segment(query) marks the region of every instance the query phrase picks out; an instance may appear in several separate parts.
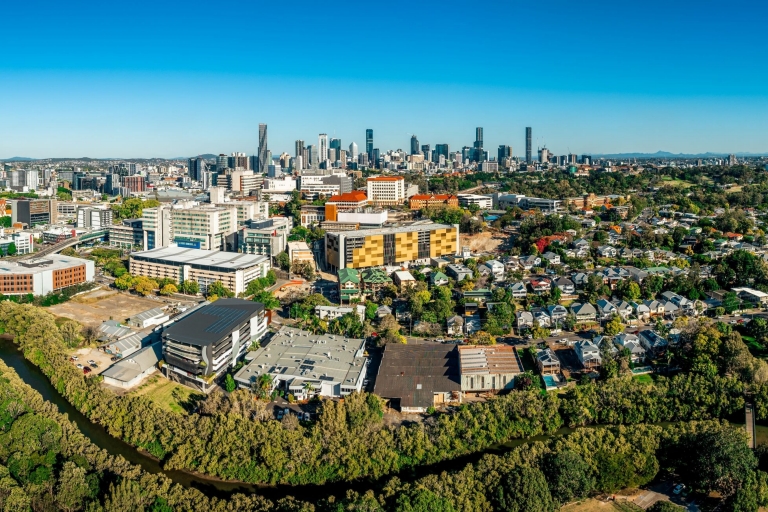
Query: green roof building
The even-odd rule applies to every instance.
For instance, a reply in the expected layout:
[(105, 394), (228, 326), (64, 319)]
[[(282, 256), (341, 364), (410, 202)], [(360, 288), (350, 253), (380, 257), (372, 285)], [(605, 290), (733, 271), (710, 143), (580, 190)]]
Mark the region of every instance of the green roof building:
[(342, 303), (345, 299), (349, 301), (353, 298), (360, 296), (360, 279), (358, 271), (352, 268), (345, 268), (338, 271), (339, 285), (339, 298)]

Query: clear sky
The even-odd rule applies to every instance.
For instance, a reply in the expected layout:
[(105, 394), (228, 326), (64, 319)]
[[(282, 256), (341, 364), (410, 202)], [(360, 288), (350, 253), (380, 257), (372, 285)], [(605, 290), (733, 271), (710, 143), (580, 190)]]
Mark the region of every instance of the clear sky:
[(296, 138), (315, 144), (321, 131), (363, 148), (365, 128), (374, 128), (375, 146), (383, 150), (409, 147), (412, 132), (423, 144), (450, 143), (452, 151), (473, 143), (475, 126), (484, 126), (485, 146), (494, 156), (498, 144), (511, 144), (515, 155), (524, 154), (524, 127), (533, 126), (534, 147), (545, 145), (557, 154), (636, 152), (768, 152), (768, 39), (762, 26), (768, 10), (766, 2), (657, 0), (640, 1), (423, 1), (351, 2), (260, 1), (170, 2), (164, 0), (117, 2), (23, 0), (0, 3), (0, 157), (178, 157), (204, 153), (257, 152), (258, 122), (269, 125), (269, 146), (273, 153), (292, 152)]

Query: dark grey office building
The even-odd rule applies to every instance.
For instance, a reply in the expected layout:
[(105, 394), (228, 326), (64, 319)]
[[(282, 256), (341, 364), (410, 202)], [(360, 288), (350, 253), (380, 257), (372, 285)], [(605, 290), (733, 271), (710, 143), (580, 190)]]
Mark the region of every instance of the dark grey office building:
[(437, 144), (435, 148), (434, 158), (435, 162), (439, 162), (439, 157), (442, 155), (447, 163), (450, 159), (449, 155), (450, 153), (449, 144)]
[(511, 158), (512, 154), (512, 150), (511, 146), (505, 145), (500, 145), (498, 148), (497, 160), (500, 164), (507, 158)]
[(419, 154), (420, 151), (419, 146), (419, 142), (417, 137), (414, 133), (411, 138), (411, 155), (414, 155)]
[(366, 143), (365, 150), (371, 161), (376, 162), (373, 158), (374, 147), (373, 146), (373, 129), (366, 129)]
[(532, 162), (532, 127), (526, 127), (526, 163), (530, 165)]
[(165, 329), (162, 335), (163, 343), (163, 356), (166, 363), (163, 368), (165, 375), (192, 387), (206, 391), (213, 387), (215, 378), (224, 374), (225, 368), (235, 366), (237, 362), (248, 350), (254, 341), (260, 340), (266, 332), (267, 321), (263, 304), (241, 299), (220, 299), (215, 302), (195, 309)]
[(267, 125), (262, 122), (259, 126), (259, 134), (258, 157), (258, 166), (257, 173), (267, 173), (269, 163), (268, 152)]

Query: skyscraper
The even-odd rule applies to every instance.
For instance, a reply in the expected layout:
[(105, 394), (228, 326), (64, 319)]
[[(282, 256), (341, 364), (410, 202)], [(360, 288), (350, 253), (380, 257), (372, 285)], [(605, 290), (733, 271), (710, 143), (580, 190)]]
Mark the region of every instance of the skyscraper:
[(353, 161), (357, 161), (358, 155), (358, 147), (356, 143), (352, 142), (349, 146), (349, 153), (352, 160)]
[(263, 124), (259, 124), (259, 136), (258, 159), (258, 173), (266, 173), (268, 168), (269, 163), (267, 154), (268, 150), (267, 129), (267, 125), (262, 123)]
[(295, 157), (302, 156), (304, 147), (304, 141), (302, 140), (296, 140), (295, 143)]
[(328, 138), (327, 134), (320, 134), (318, 138), (318, 147), (319, 157), (320, 163), (328, 159)]
[(431, 148), (429, 144), (425, 144), (427, 145), (421, 145), (421, 153), (423, 154), (425, 163), (426, 162), (431, 162), (432, 158)]
[(484, 160), (483, 141), (483, 127), (476, 127), (476, 136), (471, 156), (471, 160), (476, 162), (480, 162)]
[(341, 152), (341, 140), (337, 138), (331, 138), (329, 145), (329, 159), (334, 162), (340, 160)]
[(207, 164), (205, 160), (200, 156), (196, 158), (192, 158), (188, 160), (188, 174), (190, 178), (195, 181), (201, 181), (203, 173), (207, 171)]
[(498, 157), (497, 159), (500, 165), (505, 161), (506, 158), (511, 158), (512, 154), (512, 150), (511, 146), (503, 145), (498, 146)]
[(526, 163), (530, 165), (532, 162), (532, 127), (526, 127)]
[(371, 160), (373, 157), (373, 149), (374, 151), (373, 142), (373, 129), (366, 129), (366, 143), (365, 150)]
[(311, 166), (317, 166), (319, 162), (319, 158), (317, 146), (309, 145), (307, 148), (309, 164)]
[(450, 155), (449, 144), (437, 144), (435, 148), (434, 161), (439, 163), (439, 156), (443, 156), (447, 162), (451, 159), (449, 155)]
[(419, 154), (420, 151), (419, 146), (419, 142), (417, 137), (414, 133), (411, 138), (411, 155), (414, 155)]

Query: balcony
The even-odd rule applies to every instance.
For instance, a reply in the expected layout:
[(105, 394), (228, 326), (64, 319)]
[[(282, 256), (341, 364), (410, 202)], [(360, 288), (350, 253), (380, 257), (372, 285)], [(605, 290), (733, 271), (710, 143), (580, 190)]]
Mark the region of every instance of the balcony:
[(166, 352), (164, 356), (166, 363), (170, 365), (181, 369), (193, 375), (201, 375), (205, 372), (205, 367), (200, 366), (200, 365)]

